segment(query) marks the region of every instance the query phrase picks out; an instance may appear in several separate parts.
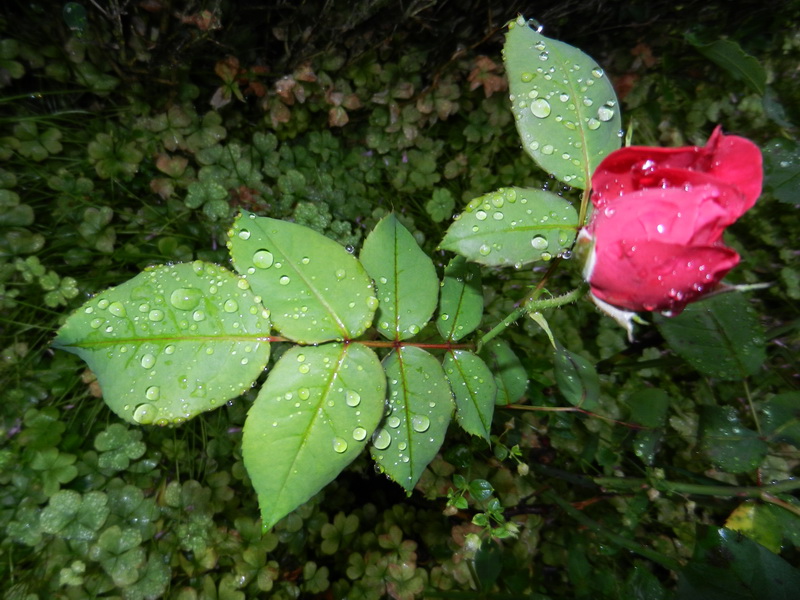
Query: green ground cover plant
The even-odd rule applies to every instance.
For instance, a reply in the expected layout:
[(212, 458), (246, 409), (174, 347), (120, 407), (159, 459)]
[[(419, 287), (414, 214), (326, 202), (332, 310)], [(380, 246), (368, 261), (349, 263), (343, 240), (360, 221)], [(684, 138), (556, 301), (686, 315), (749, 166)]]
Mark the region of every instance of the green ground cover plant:
[[(668, 15), (658, 35), (581, 48), (595, 59), (517, 19), (515, 7), (497, 7), (489, 32), (453, 14), (465, 46), (452, 55), (409, 33), (446, 8), (411, 3), (395, 28), (373, 22), (380, 6), (366, 2), (322, 28), (302, 28), (303, 18), (324, 19), (336, 7), (186, 6), (57, 3), (16, 7), (3, 16), (0, 74), (5, 110), (0, 141), (0, 303), (2, 307), (2, 571), (6, 598), (492, 597), (784, 598), (798, 583), (797, 417), (797, 206), (796, 79), (797, 33), (758, 34), (771, 17), (756, 10), (730, 31), (698, 12), (688, 24), (660, 6), (620, 14), (620, 20)], [(645, 313), (633, 336), (584, 300), (583, 252), (572, 244), (589, 208), (589, 180), (602, 159), (629, 139), (639, 146), (703, 145), (716, 126), (756, 141), (764, 155), (764, 194), (725, 236), (743, 259), (727, 278), (742, 289), (692, 303), (677, 318)], [(598, 85), (573, 109), (532, 62), (583, 72)], [(259, 35), (242, 22), (250, 14), (270, 20), (271, 32)], [(132, 322), (137, 340), (113, 338)], [(553, 16), (553, 27), (565, 32), (568, 18)], [(535, 36), (516, 50), (513, 34)], [(510, 19), (504, 58), (499, 51)]]

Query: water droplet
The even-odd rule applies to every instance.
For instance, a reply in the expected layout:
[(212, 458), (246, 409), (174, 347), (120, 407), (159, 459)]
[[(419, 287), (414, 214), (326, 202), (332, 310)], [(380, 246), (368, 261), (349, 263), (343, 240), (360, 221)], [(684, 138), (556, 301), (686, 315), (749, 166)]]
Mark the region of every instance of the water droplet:
[(475, 215), (477, 220), (481, 221), (485, 220), (487, 218), (487, 214), (486, 212), (482, 210), (478, 210)]
[(582, 104), (587, 107), (589, 107), (593, 105), (593, 101), (591, 98), (585, 97), (584, 97), (582, 101)]
[(504, 192), (505, 197), (508, 202), (513, 204), (516, 200), (517, 195), (516, 191), (512, 188), (506, 188)]
[(109, 305), (108, 309), (110, 313), (118, 317), (126, 317), (126, 310), (123, 304), (119, 301), (115, 301)]
[(412, 427), (415, 431), (420, 433), (424, 432), (428, 430), (430, 426), (430, 420), (427, 416), (421, 415), (417, 415), (412, 418)]
[(441, 320), (445, 321), (449, 320), (450, 316), (450, 315), (445, 313), (440, 316)]
[(346, 271), (343, 269), (338, 269), (335, 273), (335, 275), (336, 279), (341, 281), (342, 280), (346, 277)]
[(241, 278), (237, 281), (237, 286), (239, 289), (246, 290), (250, 288), (249, 282), (245, 279)]
[(142, 356), (140, 362), (141, 366), (146, 369), (149, 369), (153, 367), (156, 361), (156, 357), (152, 354), (148, 353)]
[(410, 325), (408, 328), (408, 332), (412, 335), (416, 335), (420, 330), (418, 326), (416, 325)]
[(598, 109), (597, 115), (598, 121), (606, 122), (611, 120), (614, 116), (614, 111), (610, 106), (604, 105)]
[(153, 401), (157, 400), (160, 396), (160, 388), (157, 386), (151, 386), (146, 389), (145, 393), (145, 397), (149, 400)]
[(262, 269), (266, 269), (272, 266), (274, 262), (274, 257), (272, 253), (265, 249), (262, 249), (257, 251), (253, 254), (252, 261), (255, 266)]
[(346, 393), (346, 404), (351, 407), (355, 407), (359, 405), (361, 401), (361, 397), (356, 391), (352, 390), (348, 390)]
[(289, 284), (290, 283), (290, 279), (289, 277), (284, 275), (279, 280), (279, 284), (284, 286)]
[(198, 310), (193, 313), (192, 317), (195, 322), (203, 321), (205, 319), (205, 315), (204, 311), (200, 310)]
[(90, 325), (93, 329), (97, 329), (101, 327), (105, 322), (105, 320), (101, 318), (96, 318), (90, 321)]
[(565, 93), (561, 93), (559, 96), (559, 100), (562, 102), (567, 102), (569, 99), (569, 95)]
[(529, 72), (525, 72), (521, 74), (520, 78), (523, 83), (527, 83), (532, 81), (534, 79), (535, 75), (535, 74)]
[(544, 61), (548, 60), (549, 56), (547, 52), (544, 51), (539, 54), (539, 60)]
[(339, 437), (334, 437), (333, 442), (333, 447), (334, 451), (340, 454), (345, 452), (347, 450), (348, 446), (347, 442), (343, 438)]
[(193, 288), (178, 288), (171, 293), (170, 300), (171, 305), (180, 310), (184, 310), (186, 311), (194, 309), (199, 303), (203, 293), (199, 289)]
[(228, 298), (223, 305), (223, 310), (228, 313), (233, 313), (235, 312), (240, 308), (236, 300), (232, 298)]
[(395, 416), (392, 416), (387, 419), (387, 423), (390, 427), (395, 428), (399, 427), (400, 423), (401, 422), (399, 418)]
[(161, 322), (164, 318), (164, 311), (157, 309), (152, 309), (148, 314), (148, 320), (155, 322)]
[(353, 433), (352, 432), (353, 438), (357, 441), (362, 441), (366, 438), (367, 434), (367, 430), (361, 426), (354, 428)]
[(539, 118), (545, 118), (551, 114), (551, 107), (548, 101), (542, 98), (539, 98), (531, 102), (530, 106), (530, 110), (533, 115)]
[(498, 211), (493, 214), (494, 221), (495, 220), (501, 220), (504, 218), (504, 214), (502, 212)]
[(591, 72), (592, 76), (598, 79), (602, 77), (604, 75), (604, 71), (600, 68), (593, 68)]
[(243, 240), (248, 240), (250, 237), (250, 231), (246, 229), (239, 230), (238, 237)]
[(171, 355), (175, 352), (175, 348), (176, 349), (174, 345), (167, 345), (164, 350), (164, 354)]
[(109, 300), (108, 300), (104, 298), (100, 300), (99, 300), (97, 305), (98, 307), (99, 308), (104, 310), (108, 308), (110, 304)]
[(307, 364), (302, 364), (298, 367), (298, 371), (303, 374), (307, 374), (310, 370), (310, 366)]
[(375, 448), (379, 450), (385, 449), (390, 445), (391, 441), (391, 435), (384, 428), (380, 428), (373, 434), (372, 439), (372, 443)]
[(150, 424), (154, 421), (156, 412), (156, 407), (151, 404), (142, 404), (135, 409), (133, 415), (133, 419), (138, 423), (145, 425)]
[(547, 249), (548, 243), (547, 239), (541, 236), (536, 236), (531, 240), (531, 244), (534, 249), (539, 250)]
[(301, 263), (305, 265), (309, 264), (310, 262), (310, 258), (306, 257), (304, 257), (301, 259)]
[(366, 298), (366, 302), (367, 306), (370, 310), (374, 310), (378, 308), (379, 302), (377, 298), (373, 296), (370, 296)]
[(486, 244), (482, 244), (479, 249), (479, 253), (484, 256), (488, 256), (491, 252), (491, 247)]

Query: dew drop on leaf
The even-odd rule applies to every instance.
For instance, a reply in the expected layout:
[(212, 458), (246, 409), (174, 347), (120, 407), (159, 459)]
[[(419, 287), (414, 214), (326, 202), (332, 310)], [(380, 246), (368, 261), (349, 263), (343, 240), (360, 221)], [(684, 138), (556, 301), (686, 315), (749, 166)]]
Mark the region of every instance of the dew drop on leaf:
[(348, 446), (347, 441), (340, 437), (335, 437), (333, 440), (333, 448), (335, 452), (339, 453), (343, 453), (347, 450)]
[(203, 293), (198, 288), (179, 288), (174, 290), (170, 296), (170, 304), (177, 309), (187, 311), (194, 309), (199, 303)]
[(257, 251), (253, 254), (252, 261), (255, 266), (261, 269), (266, 269), (272, 266), (274, 262), (274, 257), (272, 253), (265, 249), (262, 249)]
[(420, 433), (424, 432), (428, 430), (430, 426), (430, 420), (427, 416), (421, 415), (417, 415), (412, 418), (412, 427), (415, 431)]
[(353, 435), (354, 440), (359, 441), (363, 441), (366, 437), (368, 431), (364, 428), (359, 426), (359, 427), (354, 428), (352, 435)]
[(531, 102), (530, 107), (531, 112), (535, 117), (540, 118), (545, 118), (551, 114), (551, 107), (548, 101), (542, 98), (540, 98)]
[(236, 300), (232, 298), (228, 298), (223, 305), (223, 310), (228, 313), (233, 313), (235, 312), (240, 308)]
[(151, 386), (146, 389), (145, 393), (145, 397), (149, 400), (153, 401), (157, 400), (160, 396), (160, 388), (157, 386)]
[(109, 305), (108, 309), (110, 313), (118, 317), (126, 317), (126, 310), (123, 304), (119, 301), (115, 301)]
[(381, 450), (386, 449), (390, 445), (391, 441), (391, 435), (384, 429), (380, 427), (373, 435), (372, 441), (373, 445), (376, 449)]
[(243, 240), (248, 240), (250, 237), (250, 231), (246, 229), (242, 229), (238, 234), (238, 237)]
[(287, 285), (290, 283), (290, 279), (289, 277), (284, 275), (279, 280), (280, 285)]
[(351, 390), (346, 391), (346, 404), (351, 407), (355, 407), (359, 405), (361, 401), (361, 398), (357, 391)]
[(543, 250), (547, 248), (548, 242), (545, 237), (537, 236), (531, 240), (531, 244), (534, 249), (539, 250)]
[(156, 412), (156, 408), (151, 404), (143, 404), (134, 409), (133, 418), (136, 422), (144, 425), (151, 424), (154, 420)]
[(156, 361), (156, 357), (152, 354), (148, 353), (142, 356), (140, 362), (141, 366), (146, 369), (149, 369), (153, 367)]

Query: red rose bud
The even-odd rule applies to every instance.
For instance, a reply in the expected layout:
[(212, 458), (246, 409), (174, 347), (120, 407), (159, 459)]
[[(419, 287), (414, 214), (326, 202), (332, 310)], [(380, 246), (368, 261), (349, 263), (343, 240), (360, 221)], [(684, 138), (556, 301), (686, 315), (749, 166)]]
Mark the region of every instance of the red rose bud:
[(633, 311), (661, 311), (672, 316), (680, 313), (687, 304), (712, 291), (739, 260), (738, 254), (723, 244), (723, 232), (754, 204), (761, 192), (763, 175), (761, 153), (756, 145), (744, 138), (724, 135), (718, 126), (704, 147), (658, 148), (632, 146), (615, 151), (603, 160), (592, 176), (592, 201), (594, 209), (588, 225), (581, 233), (581, 241), (593, 243), (584, 271), (594, 300), (601, 307), (629, 324)]

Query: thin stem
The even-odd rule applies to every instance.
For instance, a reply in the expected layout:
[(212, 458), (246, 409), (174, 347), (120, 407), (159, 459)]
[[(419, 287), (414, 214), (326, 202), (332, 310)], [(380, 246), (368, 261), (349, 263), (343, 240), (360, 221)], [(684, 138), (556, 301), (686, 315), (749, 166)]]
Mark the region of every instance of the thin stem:
[(681, 569), (681, 564), (676, 560), (652, 549), (646, 547), (628, 538), (622, 536), (610, 530), (601, 524), (588, 517), (552, 491), (542, 492), (542, 498), (549, 502), (556, 504), (568, 515), (585, 527), (604, 537), (615, 544), (642, 556), (673, 571)]
[(760, 437), (762, 434), (762, 430), (760, 425), (760, 421), (754, 404), (747, 380), (743, 380), (743, 384), (745, 393), (752, 417), (757, 431)]
[(587, 186), (582, 195), (580, 207), (579, 211), (578, 226), (579, 231), (583, 227), (586, 217), (590, 195), (591, 189), (591, 179), (587, 177)]
[(800, 479), (788, 479), (776, 483), (759, 486), (744, 486), (710, 485), (669, 481), (656, 479), (628, 478), (599, 477), (591, 479), (598, 485), (608, 489), (645, 489), (652, 488), (664, 493), (671, 493), (728, 497), (748, 497), (766, 499), (765, 495), (771, 497), (775, 494), (791, 492), (800, 489)]

